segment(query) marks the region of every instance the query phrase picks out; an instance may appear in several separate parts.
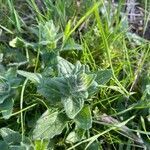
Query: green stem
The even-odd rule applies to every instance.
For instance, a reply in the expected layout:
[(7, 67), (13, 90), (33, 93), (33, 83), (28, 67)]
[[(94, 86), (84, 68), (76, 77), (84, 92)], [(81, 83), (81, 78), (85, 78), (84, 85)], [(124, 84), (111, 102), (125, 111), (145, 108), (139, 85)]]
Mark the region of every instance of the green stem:
[[(25, 87), (28, 81), (28, 79), (26, 79), (23, 84), (21, 92), (20, 103), (20, 110), (24, 109), (23, 108), (23, 104), (24, 96)], [(22, 135), (22, 139), (23, 141), (24, 133), (24, 123), (23, 116), (23, 112), (21, 112), (20, 116), (21, 114), (21, 125)]]

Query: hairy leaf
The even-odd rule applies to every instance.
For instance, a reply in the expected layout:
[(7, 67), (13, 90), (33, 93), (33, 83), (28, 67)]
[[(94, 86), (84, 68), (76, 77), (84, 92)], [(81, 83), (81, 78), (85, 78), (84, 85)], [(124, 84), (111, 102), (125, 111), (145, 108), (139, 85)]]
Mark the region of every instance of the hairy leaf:
[(91, 128), (92, 126), (92, 118), (90, 108), (89, 106), (84, 106), (82, 109), (75, 118), (75, 121), (78, 127), (86, 130)]
[(52, 112), (51, 113), (48, 109), (39, 119), (37, 122), (37, 123), (33, 132), (33, 139), (50, 139), (54, 137), (56, 135), (60, 134), (64, 128), (66, 124), (67, 119), (65, 114), (61, 113), (57, 112), (59, 111)]
[(71, 75), (74, 68), (74, 65), (69, 62), (61, 57), (58, 56), (57, 58), (58, 64), (57, 63), (58, 71), (60, 76), (67, 76)]
[(112, 75), (112, 70), (108, 69), (109, 70), (101, 70), (95, 73), (97, 74), (96, 79), (95, 79), (98, 84), (101, 85), (105, 84), (111, 79)]
[(53, 103), (55, 103), (55, 102), (60, 100), (62, 96), (64, 96), (68, 95), (69, 90), (66, 83), (66, 79), (65, 81), (64, 78), (58, 77), (54, 77), (56, 78), (44, 78), (41, 80), (39, 85), (38, 86), (38, 93), (39, 93), (49, 100)]
[(0, 149), (5, 150), (9, 150), (9, 147), (7, 143), (3, 141), (0, 141)]
[(2, 113), (4, 119), (9, 119), (10, 115), (12, 114), (14, 101), (12, 98), (8, 98), (1, 104), (0, 105), (0, 109)]
[(3, 139), (6, 144), (5, 145), (7, 144), (7, 147), (9, 147), (9, 150), (18, 150), (16, 149), (20, 150), (24, 150), (27, 149), (28, 146), (28, 150), (33, 150), (33, 148), (29, 139), (25, 137), (24, 137), (22, 142), (22, 138), (20, 134), (19, 133), (8, 128), (1, 128), (0, 131), (0, 133)]
[(69, 97), (67, 98), (62, 98), (62, 102), (64, 106), (65, 111), (68, 117), (72, 119), (77, 115), (82, 108), (84, 104), (84, 99), (83, 98), (79, 98)]
[(66, 142), (69, 143), (75, 143), (80, 141), (84, 139), (85, 139), (85, 134), (84, 136), (85, 130), (81, 129), (76, 129), (76, 130), (69, 133), (66, 139)]
[(43, 77), (39, 74), (37, 73), (32, 73), (20, 70), (17, 71), (18, 74), (27, 78), (33, 82), (36, 83), (40, 83), (40, 79)]
[(13, 99), (16, 98), (17, 92), (17, 88), (19, 85), (21, 80), (17, 77), (16, 70), (15, 68), (12, 68), (8, 69), (4, 74), (3, 72), (1, 77), (0, 75), (0, 111), (1, 111), (4, 118), (4, 119), (8, 119), (9, 118), (11, 114), (13, 109), (13, 105), (14, 103)]
[(95, 75), (91, 74), (92, 75), (88, 75), (84, 73), (82, 74), (81, 74), (70, 76), (69, 81), (68, 79), (68, 83), (70, 87), (71, 92), (76, 94), (76, 92), (80, 92), (85, 91), (91, 86), (95, 78)]

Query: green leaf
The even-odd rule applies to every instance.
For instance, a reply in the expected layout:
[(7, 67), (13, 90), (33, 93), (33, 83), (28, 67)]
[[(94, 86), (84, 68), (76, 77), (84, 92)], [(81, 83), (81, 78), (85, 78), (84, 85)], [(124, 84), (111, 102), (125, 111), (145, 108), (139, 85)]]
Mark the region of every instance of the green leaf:
[(60, 50), (62, 51), (75, 50), (82, 50), (82, 46), (76, 43), (75, 43), (74, 39), (70, 39), (66, 42), (65, 46)]
[(41, 40), (38, 44), (45, 46), (47, 45), (50, 51), (51, 50), (52, 50), (56, 48), (57, 41), (64, 35), (62, 34), (58, 34), (58, 32), (59, 28), (54, 26), (53, 20), (50, 20), (44, 23), (39, 23), (38, 28), (39, 26), (39, 35), (37, 35), (41, 37)]
[(58, 77), (54, 77), (56, 78), (44, 78), (40, 81), (40, 85), (39, 83), (37, 89), (38, 93), (39, 93), (45, 97), (45, 98), (53, 103), (59, 102), (58, 101), (62, 98), (60, 97), (64, 96), (68, 95), (69, 91), (68, 87), (66, 83), (66, 79), (65, 81), (64, 78)]
[(26, 149), (28, 146), (28, 150), (33, 150), (33, 148), (29, 139), (25, 137), (23, 138), (24, 140), (22, 141), (22, 137), (19, 133), (8, 128), (1, 128), (0, 131), (0, 133), (5, 143), (9, 146), (9, 150), (18, 150), (16, 149), (21, 150), (26, 150)]
[(74, 65), (69, 62), (61, 57), (58, 56), (57, 58), (58, 64), (57, 63), (58, 71), (59, 75), (62, 76), (67, 76), (71, 75), (74, 68)]
[(64, 33), (64, 39), (63, 39), (65, 42), (65, 39), (68, 35), (71, 29), (71, 20), (69, 20), (66, 26)]
[(83, 108), (78, 114), (75, 118), (75, 121), (79, 129), (80, 128), (87, 130), (91, 128), (92, 126), (92, 118), (90, 108), (89, 106), (84, 106)]
[(9, 150), (9, 147), (7, 143), (3, 141), (0, 141), (0, 149), (3, 150)]
[(88, 89), (92, 84), (96, 76), (97, 75), (92, 74), (88, 75), (83, 73), (84, 74), (79, 74), (78, 79), (79, 82), (80, 80), (82, 84), (77, 84), (80, 85), (81, 85), (81, 87), (79, 86), (78, 85), (79, 89), (77, 89), (83, 91)]
[(18, 74), (27, 78), (33, 82), (36, 83), (40, 83), (40, 81), (42, 77), (40, 74), (36, 73), (32, 73), (20, 70), (17, 71)]
[(55, 42), (57, 36), (58, 30), (58, 28), (56, 28), (52, 20), (49, 21), (43, 24), (41, 22), (39, 25), (39, 29), (41, 34), (42, 40), (49, 40), (51, 42)]
[(62, 98), (62, 102), (64, 106), (65, 111), (68, 117), (72, 119), (76, 116), (83, 107), (84, 103), (84, 99), (82, 98), (66, 97), (68, 98)]
[(100, 143), (94, 142), (86, 149), (89, 150), (100, 150)]
[(126, 34), (130, 42), (131, 43), (135, 46), (139, 46), (146, 43), (147, 42), (149, 42), (147, 40), (134, 33), (128, 32)]
[(18, 133), (8, 128), (1, 128), (0, 131), (0, 133), (2, 137), (6, 143), (14, 145), (12, 144), (14, 144), (22, 142), (21, 141), (21, 135)]
[(25, 46), (25, 41), (21, 39), (18, 37), (14, 38), (11, 42), (10, 40), (9, 44), (11, 47), (15, 48), (18, 47), (16, 48), (21, 48)]
[(97, 75), (95, 81), (96, 79), (96, 81), (99, 85), (103, 85), (107, 83), (111, 78), (112, 76), (112, 70), (108, 69), (106, 70), (101, 70), (96, 72)]
[(11, 89), (10, 85), (7, 81), (7, 80), (0, 78), (0, 104), (2, 104), (10, 95)]
[(70, 132), (66, 139), (66, 143), (75, 143), (80, 141), (84, 139), (85, 139), (84, 132), (85, 134), (85, 130), (81, 129), (77, 129), (77, 130)]
[(10, 146), (9, 149), (12, 150), (25, 150), (27, 149), (23, 146)]
[(10, 98), (6, 99), (1, 105), (0, 103), (0, 109), (2, 113), (4, 119), (9, 119), (10, 115), (12, 114), (14, 101), (12, 98)]
[(0, 111), (2, 114), (4, 119), (8, 119), (12, 113), (14, 101), (13, 98), (16, 98), (17, 92), (17, 88), (20, 84), (20, 80), (21, 81), (16, 75), (16, 69), (12, 68), (11, 68), (6, 71), (7, 72), (2, 73), (3, 76), (0, 76)]
[(76, 96), (77, 92), (79, 92), (86, 91), (92, 84), (96, 76), (92, 74), (88, 75), (84, 73), (75, 75), (69, 77), (68, 82), (68, 83), (70, 87), (71, 93), (75, 93)]
[[(0, 53), (0, 63), (2, 63), (3, 59), (3, 55), (4, 57), (3, 53)], [(1, 71), (1, 67), (0, 65), (0, 69)]]
[(67, 121), (67, 118), (65, 114), (61, 113), (60, 113), (57, 111), (53, 112), (49, 110), (47, 110), (39, 119), (37, 122), (37, 123), (33, 132), (33, 139), (37, 139), (35, 140), (42, 139), (50, 139), (57, 135), (61, 134), (61, 133), (65, 126)]
[(66, 139), (66, 142), (69, 143), (75, 143), (79, 141), (80, 141), (80, 139), (78, 135), (75, 131), (71, 132), (70, 132)]
[(89, 74), (90, 73), (90, 69), (88, 65), (83, 65), (79, 62), (81, 61), (77, 61), (75, 65), (75, 70), (74, 68), (73, 74), (80, 74), (84, 73)]
[(47, 150), (48, 145), (48, 141), (44, 140), (45, 141), (41, 140), (36, 140), (35, 142), (34, 140), (35, 146), (35, 150)]
[(99, 87), (97, 82), (95, 81), (93, 81), (93, 82), (89, 88), (88, 87), (88, 92), (89, 96), (91, 96), (95, 94), (97, 91), (98, 93), (98, 88), (99, 90), (98, 86)]

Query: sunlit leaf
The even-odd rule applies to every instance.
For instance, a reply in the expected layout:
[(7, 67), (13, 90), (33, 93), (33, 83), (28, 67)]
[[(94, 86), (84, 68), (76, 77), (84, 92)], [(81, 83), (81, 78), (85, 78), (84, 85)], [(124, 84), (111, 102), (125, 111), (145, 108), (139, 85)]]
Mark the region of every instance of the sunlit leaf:
[(75, 143), (80, 141), (84, 139), (85, 139), (84, 132), (85, 134), (85, 130), (81, 129), (76, 129), (76, 130), (69, 133), (66, 139), (66, 142), (69, 143)]
[(66, 124), (67, 119), (65, 114), (61, 113), (57, 112), (59, 111), (52, 112), (51, 113), (48, 109), (39, 119), (37, 122), (37, 123), (33, 132), (33, 139), (50, 139), (57, 135), (61, 133), (64, 128)]
[(14, 48), (21, 48), (25, 46), (25, 41), (18, 37), (15, 38), (9, 42), (9, 45)]
[(58, 56), (57, 58), (58, 64), (57, 63), (58, 71), (60, 76), (67, 76), (71, 75), (74, 68), (74, 65), (69, 62), (61, 57)]
[(65, 111), (68, 117), (72, 119), (77, 115), (82, 108), (84, 104), (84, 99), (82, 98), (66, 97), (68, 98), (62, 98), (62, 102), (64, 106)]
[(90, 108), (89, 106), (84, 106), (82, 109), (75, 118), (75, 121), (78, 127), (86, 130), (91, 128), (92, 126), (92, 118)]
[(24, 137), (23, 141), (20, 133), (19, 135), (19, 133), (8, 128), (1, 128), (0, 131), (0, 133), (4, 141), (7, 145), (9, 148), (9, 150), (17, 150), (17, 149), (19, 150), (23, 150), (27, 148), (27, 146), (29, 150), (33, 150), (33, 148), (29, 139), (25, 137)]
[(40, 83), (41, 75), (37, 73), (32, 73), (20, 70), (17, 71), (18, 74), (23, 76), (27, 78), (33, 82), (36, 83)]

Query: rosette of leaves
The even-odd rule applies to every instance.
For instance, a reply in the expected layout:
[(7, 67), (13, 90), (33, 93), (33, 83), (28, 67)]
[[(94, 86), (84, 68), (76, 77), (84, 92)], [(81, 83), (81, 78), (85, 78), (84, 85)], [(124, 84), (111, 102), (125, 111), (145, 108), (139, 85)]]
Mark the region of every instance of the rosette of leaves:
[(6, 71), (3, 67), (3, 72), (1, 69), (0, 76), (0, 111), (5, 119), (8, 119), (10, 116), (13, 110), (13, 108), (14, 100), (17, 95), (17, 90), (16, 90), (17, 88), (20, 84), (20, 80), (17, 76), (17, 73), (15, 68), (11, 68)]
[[(33, 42), (29, 42), (28, 40), (24, 39), (21, 38), (23, 37), (16, 37), (9, 42), (9, 45), (14, 48), (23, 48), (27, 50), (26, 48), (32, 49), (40, 54), (40, 55), (42, 59), (42, 65), (43, 67), (52, 66), (55, 62), (55, 60), (58, 54), (59, 53), (63, 51), (74, 50), (82, 50), (82, 46), (79, 44), (77, 44), (73, 38), (68, 38), (67, 40), (63, 40), (64, 43), (58, 42), (61, 39), (66, 36), (68, 29), (70, 32), (70, 25), (69, 27), (67, 26), (64, 32), (64, 33), (59, 32), (59, 28), (55, 26), (53, 20), (50, 20), (44, 23), (39, 23), (38, 25), (31, 28), (31, 32), (35, 38), (35, 41)], [(31, 60), (31, 56), (30, 54), (30, 58)], [(37, 57), (36, 55), (35, 57)]]
[[(94, 94), (98, 91), (99, 86), (96, 80), (97, 73), (92, 73), (87, 65), (82, 65), (79, 61), (74, 65), (61, 57), (57, 55), (57, 69), (58, 75), (54, 77), (46, 77), (41, 74), (25, 72), (26, 71), (18, 71), (18, 75), (19, 74), (29, 79), (34, 82), (37, 86), (37, 92), (46, 98), (46, 101), (50, 103), (50, 108), (55, 108), (51, 106), (59, 107), (54, 111), (47, 110), (39, 119), (37, 123), (33, 132), (33, 139), (47, 139), (52, 138), (56, 135), (61, 133), (65, 127), (68, 121), (73, 121), (79, 129), (87, 130), (92, 127), (92, 117), (91, 113), (90, 106), (85, 103)], [(108, 81), (111, 77), (111, 72), (107, 76), (108, 78), (102, 80)]]

